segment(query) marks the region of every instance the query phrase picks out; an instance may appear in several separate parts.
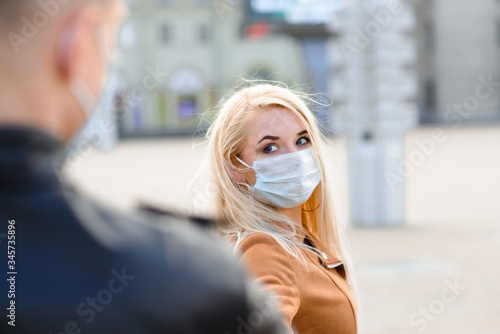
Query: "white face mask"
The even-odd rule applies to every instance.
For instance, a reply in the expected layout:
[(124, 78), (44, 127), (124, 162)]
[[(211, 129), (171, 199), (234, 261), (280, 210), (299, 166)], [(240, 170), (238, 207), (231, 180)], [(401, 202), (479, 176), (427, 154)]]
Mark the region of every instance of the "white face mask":
[(256, 175), (256, 182), (253, 187), (244, 183), (250, 190), (253, 196), (261, 202), (273, 206), (283, 208), (292, 208), (300, 205), (308, 200), (319, 183), (321, 179), (319, 168), (316, 160), (313, 154), (313, 149), (312, 147), (296, 152), (277, 156), (270, 158), (254, 161), (252, 166), (249, 166), (236, 156), (236, 159), (246, 166), (253, 169)]

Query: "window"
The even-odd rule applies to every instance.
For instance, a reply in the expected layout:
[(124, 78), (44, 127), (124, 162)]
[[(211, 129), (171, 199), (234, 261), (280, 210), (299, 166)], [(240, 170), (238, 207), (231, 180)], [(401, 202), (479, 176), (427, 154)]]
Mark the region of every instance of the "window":
[(167, 44), (170, 42), (171, 38), (171, 28), (166, 24), (162, 24), (160, 25), (159, 38), (162, 44)]
[(208, 43), (212, 41), (212, 27), (208, 24), (201, 24), (198, 31), (199, 33), (199, 40), (204, 43)]
[(434, 112), (436, 108), (436, 86), (434, 81), (432, 80), (428, 80), (425, 82), (424, 91), (424, 95), (425, 93), (424, 99), (425, 107), (428, 112)]
[(160, 7), (166, 7), (171, 5), (173, 1), (171, 0), (156, 0), (157, 5)]
[(497, 47), (499, 47), (500, 49), (500, 19), (497, 19), (496, 22), (496, 39)]
[(431, 22), (426, 22), (424, 26), (425, 45), (427, 49), (433, 50), (435, 47), (435, 33), (434, 24)]

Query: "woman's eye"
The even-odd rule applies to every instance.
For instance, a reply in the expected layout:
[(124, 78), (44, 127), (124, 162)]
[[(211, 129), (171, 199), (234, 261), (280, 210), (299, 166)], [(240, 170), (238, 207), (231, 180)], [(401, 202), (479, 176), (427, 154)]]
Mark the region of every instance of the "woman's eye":
[(299, 138), (296, 144), (297, 145), (303, 145), (308, 143), (311, 141), (306, 137), (303, 137)]
[(265, 146), (263, 150), (262, 151), (262, 152), (267, 153), (271, 153), (277, 150), (278, 149), (276, 145), (272, 144), (274, 145), (269, 145)]

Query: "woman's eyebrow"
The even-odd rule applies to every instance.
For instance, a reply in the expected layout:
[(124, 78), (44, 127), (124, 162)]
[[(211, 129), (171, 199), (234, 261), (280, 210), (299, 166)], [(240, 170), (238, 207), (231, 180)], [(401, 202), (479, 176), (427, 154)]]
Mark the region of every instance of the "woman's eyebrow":
[[(279, 137), (268, 135), (264, 136), (257, 144), (258, 144), (264, 140), (268, 139), (271, 140), (278, 140), (281, 138)], [(307, 130), (306, 130), (304, 130), (300, 132), (296, 135), (299, 136), (309, 133), (308, 132)]]
[(281, 138), (279, 137), (273, 136), (267, 135), (263, 137), (257, 144), (258, 144), (264, 140), (267, 139), (273, 140), (277, 140)]

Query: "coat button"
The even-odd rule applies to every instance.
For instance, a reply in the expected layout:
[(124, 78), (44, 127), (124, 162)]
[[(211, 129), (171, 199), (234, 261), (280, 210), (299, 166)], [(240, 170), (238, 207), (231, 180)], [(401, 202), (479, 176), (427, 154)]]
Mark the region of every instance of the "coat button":
[(326, 261), (328, 258), (325, 252), (322, 252), (322, 256)]

